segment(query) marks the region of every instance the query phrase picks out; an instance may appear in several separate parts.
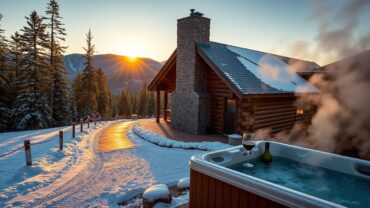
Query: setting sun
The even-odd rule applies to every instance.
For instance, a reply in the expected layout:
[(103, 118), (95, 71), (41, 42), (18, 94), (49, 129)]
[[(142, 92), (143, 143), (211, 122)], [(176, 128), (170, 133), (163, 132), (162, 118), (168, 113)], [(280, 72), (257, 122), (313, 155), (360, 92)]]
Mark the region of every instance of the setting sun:
[(136, 62), (137, 57), (135, 56), (128, 55), (130, 56), (126, 56), (128, 57), (128, 61), (132, 63)]

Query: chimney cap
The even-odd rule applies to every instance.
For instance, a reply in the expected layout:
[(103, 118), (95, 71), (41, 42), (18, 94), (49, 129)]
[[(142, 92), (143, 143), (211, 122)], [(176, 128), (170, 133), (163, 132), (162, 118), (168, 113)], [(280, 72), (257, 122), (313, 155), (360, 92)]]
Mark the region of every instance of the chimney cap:
[(196, 9), (190, 9), (190, 13), (191, 11), (190, 16), (198, 16), (202, 17), (204, 14), (200, 12), (196, 11), (194, 10)]

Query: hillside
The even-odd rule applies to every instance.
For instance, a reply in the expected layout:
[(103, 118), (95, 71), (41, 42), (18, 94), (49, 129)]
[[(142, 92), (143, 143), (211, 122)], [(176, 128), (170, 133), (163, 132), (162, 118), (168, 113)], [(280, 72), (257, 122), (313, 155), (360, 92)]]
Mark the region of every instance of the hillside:
[[(127, 89), (132, 92), (137, 92), (141, 87), (144, 82), (150, 82), (155, 75), (159, 70), (162, 65), (161, 63), (149, 58), (138, 58), (132, 59), (126, 56), (122, 56), (113, 54), (94, 55), (93, 58), (94, 66), (98, 68), (102, 68), (106, 75), (109, 88), (110, 88), (113, 94), (118, 94), (123, 88)], [(82, 54), (72, 54), (64, 56), (64, 63), (67, 70), (69, 79), (73, 79), (77, 74), (83, 70), (84, 66), (84, 59)]]

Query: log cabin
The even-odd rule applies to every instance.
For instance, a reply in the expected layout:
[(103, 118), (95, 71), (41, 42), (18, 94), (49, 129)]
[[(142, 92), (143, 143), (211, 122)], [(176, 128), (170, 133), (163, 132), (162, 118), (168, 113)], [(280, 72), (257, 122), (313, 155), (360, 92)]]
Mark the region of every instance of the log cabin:
[[(318, 89), (311, 85), (306, 79), (319, 69), (319, 65), (314, 62), (306, 61), (259, 51), (210, 41), (210, 19), (205, 17), (202, 13), (191, 10), (190, 16), (177, 20), (177, 47), (158, 73), (148, 86), (148, 90), (157, 92), (156, 119), (158, 123), (161, 116), (160, 101), (163, 97), (163, 120), (170, 120), (170, 125), (172, 129), (178, 130), (194, 134), (215, 133), (222, 134), (240, 133), (244, 131), (255, 131), (262, 128), (268, 128), (274, 133), (284, 130), (289, 130), (299, 120), (304, 120), (305, 112), (296, 103), (297, 97), (309, 93), (318, 93)], [(160, 96), (161, 92), (164, 92), (164, 96)], [(168, 98), (171, 102), (169, 107)]]

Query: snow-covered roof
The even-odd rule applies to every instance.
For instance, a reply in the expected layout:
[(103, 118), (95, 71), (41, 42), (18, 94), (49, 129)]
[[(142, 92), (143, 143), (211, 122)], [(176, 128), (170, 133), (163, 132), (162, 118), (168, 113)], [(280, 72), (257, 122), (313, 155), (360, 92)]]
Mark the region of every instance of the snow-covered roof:
[[(319, 90), (316, 88), (303, 78), (297, 74), (298, 69), (286, 62), (287, 59), (282, 59), (283, 57), (263, 52), (212, 42), (207, 43), (197, 43), (198, 51), (207, 58), (224, 77), (243, 95), (256, 94), (275, 94), (298, 93), (315, 93)], [(315, 63), (299, 60), (301, 64), (306, 64), (309, 69), (315, 68)], [(290, 59), (294, 61), (298, 59)]]

